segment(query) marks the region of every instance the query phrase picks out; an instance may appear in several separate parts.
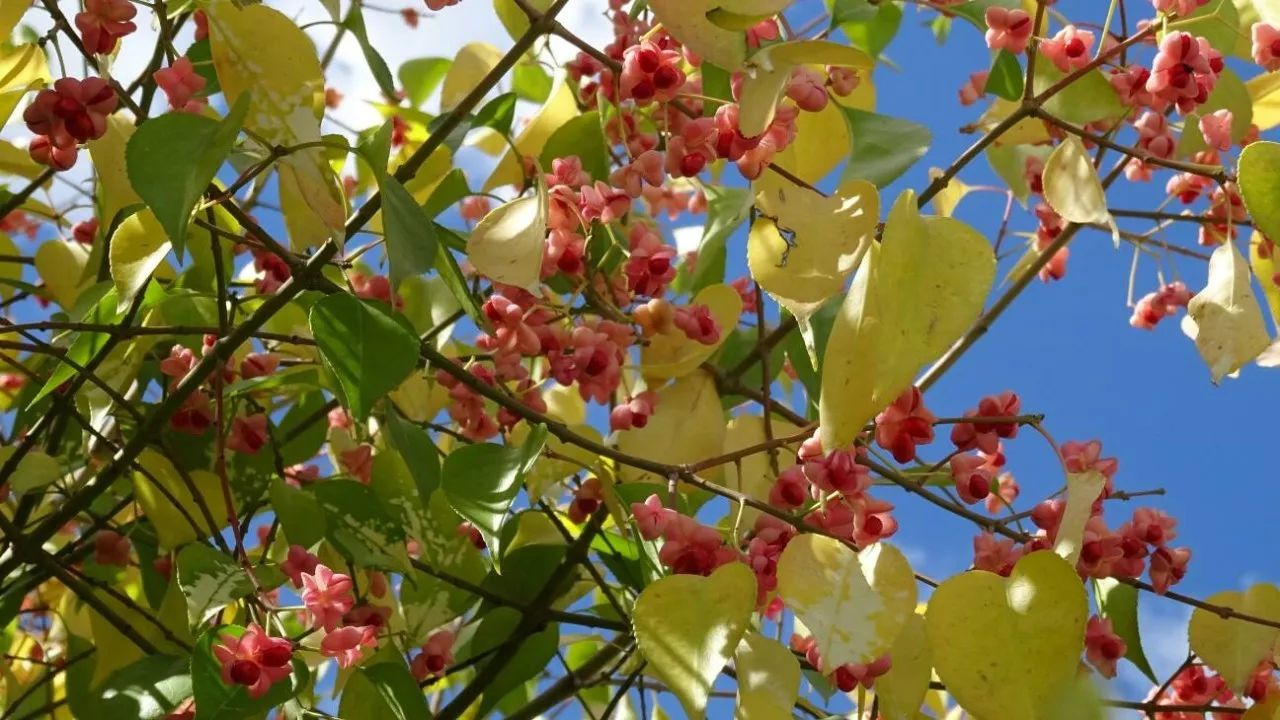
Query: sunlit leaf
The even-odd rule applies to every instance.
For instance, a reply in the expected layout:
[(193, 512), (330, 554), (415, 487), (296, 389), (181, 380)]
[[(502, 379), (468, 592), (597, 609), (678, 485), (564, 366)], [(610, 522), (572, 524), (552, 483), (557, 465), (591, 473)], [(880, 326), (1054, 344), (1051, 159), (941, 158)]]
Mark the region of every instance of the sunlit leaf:
[(798, 695), (801, 674), (799, 662), (787, 647), (754, 631), (748, 631), (739, 643), (734, 659), (734, 665), (738, 680), (738, 703), (734, 720), (770, 720), (789, 717)]
[[(1280, 636), (1280, 629), (1235, 618), (1225, 618), (1209, 610), (1197, 608), (1192, 612), (1188, 630), (1189, 648), (1207, 665), (1216, 671), (1233, 691), (1241, 693), (1261, 661), (1270, 657)], [(1228, 608), (1251, 616), (1265, 618), (1273, 622), (1280, 622), (1280, 589), (1270, 583), (1256, 583), (1243, 592), (1232, 590), (1213, 594), (1204, 600), (1211, 605)]]
[(738, 70), (746, 59), (748, 51), (745, 32), (723, 28), (711, 20), (709, 14), (723, 9), (739, 16), (766, 16), (778, 13), (791, 4), (792, 0), (736, 0), (730, 4), (722, 0), (649, 0), (649, 6), (658, 20), (675, 39), (705, 60), (730, 71)]
[[(695, 462), (713, 457), (722, 451), (725, 428), (724, 415), (713, 379), (700, 369), (658, 390), (658, 402), (654, 413), (645, 428), (636, 428), (617, 433), (618, 448), (628, 454), (640, 457), (663, 457), (665, 462), (674, 464)], [(622, 476), (628, 482), (667, 482), (665, 477), (660, 478), (629, 467), (623, 467)], [(716, 469), (708, 473), (714, 476)]]
[(799, 318), (806, 318), (826, 300), (840, 292), (857, 259), (867, 250), (879, 218), (879, 196), (874, 187), (866, 181), (846, 181), (829, 197), (770, 178), (763, 178), (755, 184), (760, 215), (752, 225), (747, 244), (747, 261), (754, 280), (784, 307)]
[(648, 585), (636, 600), (632, 620), (641, 655), (648, 661), (648, 666), (677, 696), (688, 717), (702, 717), (705, 711), (712, 684), (739, 647), (739, 642), (747, 630), (756, 599), (756, 577), (743, 563), (730, 563), (715, 570), (710, 576), (672, 575)]
[(914, 194), (906, 191), (898, 198), (887, 220), (882, 244), (873, 245), (857, 274), (836, 320), (825, 354), (819, 405), (823, 448), (847, 446), (871, 419), (909, 386), (920, 367), (940, 356), (976, 320), (994, 277), (995, 260), (984, 238), (967, 225), (950, 218), (922, 218), (917, 212)]
[(979, 569), (948, 578), (932, 593), (926, 615), (926, 629), (936, 671), (949, 692), (969, 714), (980, 717), (1034, 720), (1075, 675), (1082, 650), (1087, 608), (1086, 595), (1075, 569), (1055, 553), (1040, 551), (1023, 556), (1007, 579)]
[(467, 255), (475, 269), (493, 281), (528, 289), (533, 288), (540, 278), (547, 227), (546, 212), (546, 199), (540, 184), (538, 193), (521, 197), (495, 208), (477, 224), (467, 241)]
[(869, 664), (883, 655), (891, 648), (913, 612), (916, 602), (915, 578), (909, 563), (897, 548), (883, 541), (856, 552), (834, 538), (806, 533), (790, 541), (778, 561), (778, 593), (809, 630), (826, 664), (834, 668), (849, 663)]
[(1259, 355), (1270, 343), (1261, 309), (1252, 289), (1249, 265), (1232, 242), (1228, 242), (1216, 248), (1209, 262), (1209, 276), (1205, 288), (1192, 298), (1188, 306), (1188, 314), (1183, 320), (1183, 330), (1192, 338), (1209, 369), (1213, 382), (1217, 383), (1225, 376), (1235, 372)]

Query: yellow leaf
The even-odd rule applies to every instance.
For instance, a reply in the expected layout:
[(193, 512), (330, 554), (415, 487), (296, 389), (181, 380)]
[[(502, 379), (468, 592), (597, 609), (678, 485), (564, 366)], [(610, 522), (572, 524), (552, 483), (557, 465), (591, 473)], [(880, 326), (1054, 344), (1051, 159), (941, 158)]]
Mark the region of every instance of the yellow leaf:
[(388, 395), (397, 409), (409, 419), (415, 422), (428, 422), (450, 403), (448, 390), (435, 381), (434, 370), (428, 369), (412, 374)]
[(89, 251), (78, 243), (70, 243), (55, 239), (42, 243), (34, 255), (34, 265), (50, 296), (66, 310), (70, 310), (81, 292), (92, 282), (80, 282), (89, 256)]
[[(753, 223), (748, 239), (748, 264), (754, 280), (779, 303), (799, 319), (807, 319), (824, 301), (840, 292), (846, 279), (870, 244), (879, 218), (879, 196), (873, 184), (862, 180), (847, 181), (829, 198), (768, 176), (756, 183), (758, 207), (762, 215)], [(779, 229), (789, 231), (791, 244), (785, 239)]]
[(969, 571), (949, 578), (933, 592), (926, 614), (926, 629), (935, 669), (951, 694), (970, 716), (1006, 720), (1036, 720), (1058, 692), (1075, 677), (1083, 645), (1087, 601), (1082, 582), (1072, 566), (1052, 552), (1038, 550), (1021, 558), (1007, 579), (985, 571)]
[(919, 368), (940, 356), (977, 318), (994, 277), (995, 260), (987, 241), (972, 228), (952, 218), (923, 218), (918, 214), (914, 194), (908, 190), (899, 197), (887, 219), (882, 243), (872, 245), (853, 282), (834, 325), (826, 350), (819, 407), (823, 448), (844, 447), (860, 433), (867, 422), (910, 386)]
[(578, 390), (576, 385), (567, 386), (556, 383), (544, 390), (542, 394), (543, 399), (547, 406), (546, 414), (568, 425), (581, 425), (587, 423), (587, 411), (586, 404)]
[(35, 43), (29, 43), (0, 54), (0, 124), (7, 122), (17, 105), (28, 91), (43, 86), (52, 81), (43, 47)]
[[(617, 434), (617, 446), (622, 452), (635, 456), (649, 458), (662, 458), (664, 462), (673, 464), (692, 463), (719, 455), (724, 445), (725, 422), (723, 412), (713, 379), (700, 369), (658, 390), (658, 402), (653, 415), (645, 427), (622, 431)], [(639, 471), (628, 466), (622, 469), (621, 474), (624, 481), (666, 482), (666, 478)], [(705, 474), (713, 478), (719, 471), (716, 467)]]
[[(1197, 608), (1192, 613), (1188, 629), (1189, 648), (1219, 674), (1234, 692), (1242, 692), (1245, 685), (1261, 661), (1270, 657), (1280, 634), (1280, 630), (1234, 618), (1224, 618), (1211, 611)], [(1272, 583), (1258, 583), (1243, 591), (1226, 591), (1217, 593), (1205, 599), (1208, 604), (1230, 608), (1239, 612), (1280, 622), (1280, 590)]]
[[(726, 485), (762, 502), (767, 502), (770, 489), (776, 479), (770, 463), (768, 452), (758, 452), (726, 466)], [(764, 419), (758, 415), (740, 415), (729, 421), (724, 438), (723, 453), (729, 453), (766, 442)], [(778, 448), (776, 455), (779, 472), (784, 471), (795, 464), (796, 454), (799, 443)], [(774, 438), (790, 436), (798, 432), (799, 428), (787, 422), (774, 418), (770, 426)], [(744, 505), (741, 509), (740, 531), (744, 533), (751, 529), (760, 511)], [(738, 508), (730, 508), (731, 523), (738, 513)]]
[(171, 247), (170, 241), (152, 212), (148, 208), (133, 214), (119, 224), (111, 238), (109, 254), (110, 271), (117, 293), (119, 309), (127, 308), (168, 254)]
[(1228, 242), (1216, 248), (1210, 259), (1207, 285), (1188, 304), (1188, 314), (1182, 321), (1183, 331), (1195, 341), (1198, 350), (1209, 368), (1213, 382), (1217, 383), (1227, 374), (1233, 373), (1260, 354), (1270, 343), (1261, 309), (1252, 291), (1249, 265), (1232, 243)]
[(459, 104), (464, 97), (477, 87), (485, 76), (496, 67), (503, 55), (499, 49), (488, 43), (480, 42), (470, 42), (463, 46), (458, 52), (443, 81), (441, 93), (440, 107), (442, 112), (450, 111)]
[(1063, 516), (1057, 533), (1054, 551), (1074, 567), (1079, 559), (1085, 527), (1092, 514), (1093, 505), (1105, 486), (1107, 478), (1099, 471), (1091, 470), (1083, 473), (1071, 473), (1067, 475), (1067, 501)]
[(1253, 102), (1253, 121), (1261, 131), (1269, 130), (1280, 124), (1280, 71), (1257, 75), (1244, 83)]
[(1254, 275), (1257, 279), (1271, 312), (1273, 323), (1280, 327), (1280, 268), (1274, 256), (1276, 250), (1272, 249), (1265, 258), (1261, 252), (1263, 236), (1255, 230), (1251, 238), (1250, 245), (1251, 267)]
[(1280, 720), (1280, 699), (1270, 695), (1265, 702), (1256, 704), (1251, 707), (1241, 716), (1241, 720)]
[(787, 647), (754, 631), (748, 631), (739, 643), (734, 662), (738, 685), (738, 704), (735, 714), (735, 720), (790, 720), (792, 710), (797, 699), (801, 674), (799, 662)]
[(825, 667), (836, 667), (850, 663), (870, 663), (889, 651), (917, 605), (914, 573), (904, 555), (893, 545), (880, 541), (856, 553), (838, 540), (820, 535), (805, 534), (792, 539), (777, 562), (777, 592), (808, 629), (822, 655)]
[(126, 167), (125, 149), (136, 128), (132, 122), (118, 113), (108, 117), (106, 133), (87, 144), (98, 178), (98, 212), (104, 231), (122, 209), (132, 205), (142, 203), (140, 196), (135, 192), (129, 180)]
[[(969, 193), (970, 187), (953, 176), (947, 183), (932, 199), (932, 204), (935, 211), (939, 216), (948, 217), (952, 216), (955, 209), (964, 197)], [(930, 168), (929, 177), (931, 182), (942, 175), (942, 170), (938, 168)]]
[[(17, 288), (8, 281), (18, 281), (22, 279), (23, 267), (20, 263), (0, 262), (0, 298), (7, 299), (13, 296)], [(16, 257), (22, 254), (7, 233), (0, 233), (0, 253)]]
[(676, 575), (665, 577), (647, 586), (635, 602), (632, 621), (640, 653), (647, 660), (649, 669), (671, 689), (690, 718), (703, 717), (713, 682), (734, 654), (748, 626), (756, 601), (756, 579), (751, 570), (741, 563), (730, 563), (715, 570), (710, 576)]
[[(848, 124), (843, 112), (837, 104), (829, 103), (820, 112), (801, 112), (796, 119), (796, 138), (785, 148), (776, 154), (772, 163), (811, 184), (816, 184), (848, 158), (851, 146)], [(865, 85), (870, 86), (870, 80), (864, 80)]]
[(715, 284), (702, 289), (692, 300), (692, 305), (705, 305), (720, 327), (721, 331), (719, 340), (709, 345), (689, 338), (683, 331), (676, 328), (652, 336), (648, 345), (641, 348), (641, 371), (646, 378), (662, 380), (683, 377), (696, 369), (722, 345), (738, 322), (742, 309), (741, 296), (730, 286), (723, 284)]
[(476, 226), (467, 240), (467, 256), (476, 270), (493, 281), (532, 290), (539, 282), (547, 228), (545, 196), (540, 185), (536, 194), (521, 197), (491, 210)]
[(932, 669), (930, 649), (923, 616), (912, 613), (890, 650), (892, 662), (890, 670), (876, 680), (875, 689), (879, 698), (880, 710), (883, 720), (914, 720), (922, 716), (919, 711), (929, 687)]
[(1046, 160), (1043, 171), (1044, 196), (1049, 206), (1067, 221), (1081, 224), (1096, 223), (1110, 225), (1118, 244), (1114, 223), (1107, 208), (1105, 193), (1091, 158), (1082, 142), (1074, 136), (1069, 136), (1059, 144)]
[[(227, 510), (218, 476), (206, 471), (193, 471), (188, 475), (199, 496), (199, 503), (194, 499), (190, 488), (170, 461), (158, 452), (148, 449), (138, 456), (138, 463), (155, 481), (140, 472), (134, 472), (135, 490), (139, 504), (156, 529), (159, 549), (164, 553), (186, 542), (211, 535), (209, 525), (200, 507), (202, 503), (208, 510), (218, 530), (227, 524)], [(199, 530), (192, 526), (192, 520)]]
[(28, 179), (33, 179), (46, 169), (37, 163), (32, 159), (27, 151), (8, 142), (0, 142), (0, 173), (14, 175)]
[(763, 133), (772, 121), (778, 104), (786, 90), (793, 70), (801, 65), (812, 64), (827, 66), (853, 67), (867, 72), (874, 67), (874, 59), (852, 47), (824, 40), (801, 40), (768, 45), (750, 57), (751, 70), (743, 81), (740, 98), (739, 128), (745, 137), (754, 137)]
[[(528, 17), (513, 0), (494, 0), (493, 5), (499, 19), (513, 40), (519, 38), (529, 27)], [(528, 5), (539, 12), (545, 13), (553, 4), (554, 0), (524, 0)]]
[(703, 59), (731, 72), (738, 70), (748, 56), (745, 32), (725, 29), (710, 20), (707, 15), (723, 7), (739, 15), (767, 16), (782, 12), (793, 0), (734, 0), (730, 3), (725, 0), (651, 0), (649, 4), (657, 19), (672, 36)]
[(0, 38), (8, 39), (27, 10), (32, 6), (24, 0), (0, 0)]
[[(994, 141), (994, 146), (1021, 145), (1035, 145), (1047, 142), (1051, 139), (1044, 122), (1036, 118), (1032, 117), (1021, 120)], [(989, 131), (1019, 108), (1020, 104), (1001, 98), (997, 98), (976, 123), (981, 130)]]
[[(312, 42), (290, 17), (264, 5), (239, 6), (232, 0), (216, 0), (207, 6), (212, 58), (227, 104), (234, 104), (241, 94), (250, 93), (251, 104), (245, 125), (269, 142), (287, 147), (321, 141), (320, 122), (323, 112), (324, 74)], [(282, 183), (293, 182), (309, 213), (313, 213), (334, 240), (341, 240), (346, 208), (333, 171), (322, 147), (311, 147), (288, 154), (277, 166)], [(286, 224), (293, 235), (296, 221), (286, 216)]]
[(482, 189), (486, 192), (504, 185), (520, 185), (524, 178), (522, 157), (539, 157), (545, 144), (554, 132), (579, 113), (573, 89), (564, 73), (559, 73), (546, 102), (514, 139), (514, 153), (510, 148), (505, 152)]

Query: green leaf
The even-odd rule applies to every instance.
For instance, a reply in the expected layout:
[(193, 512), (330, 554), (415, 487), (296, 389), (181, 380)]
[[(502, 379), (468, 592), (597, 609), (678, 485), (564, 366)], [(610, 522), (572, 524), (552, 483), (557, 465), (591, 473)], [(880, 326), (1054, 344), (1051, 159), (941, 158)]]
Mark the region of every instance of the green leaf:
[(359, 421), (367, 418), (375, 402), (399, 385), (417, 365), (419, 340), (403, 319), (392, 315), (379, 302), (363, 300), (346, 293), (337, 293), (323, 298), (312, 307), (310, 314), (310, 326), (323, 362), (339, 382), (344, 403)]
[[(38, 450), (30, 450), (21, 459), (14, 470), (5, 480), (14, 493), (25, 493), (45, 487), (61, 476), (61, 469), (57, 460)], [(4, 465), (19, 448), (15, 445), (0, 448), (0, 465)]]
[(447, 73), (452, 63), (451, 59), (431, 57), (433, 58), (421, 58), (407, 61), (400, 66), (398, 74), (402, 86), (411, 105), (417, 107), (422, 105), (440, 84)]
[(1276, 202), (1280, 195), (1280, 143), (1260, 140), (1245, 147), (1240, 156), (1238, 164), (1240, 190), (1246, 207), (1258, 231), (1269, 238), (1280, 239), (1280, 203)]
[(1224, 55), (1231, 55), (1241, 35), (1239, 12), (1233, 0), (1218, 0), (1202, 5), (1186, 17), (1168, 23), (1167, 32), (1186, 32), (1194, 36), (1204, 37), (1216, 49)]
[(1018, 58), (1007, 50), (1001, 50), (995, 57), (987, 81), (986, 90), (998, 96), (1015, 102), (1021, 98), (1024, 88), (1024, 77)]
[(210, 40), (207, 38), (193, 43), (188, 49), (186, 55), (196, 73), (207, 81), (201, 92), (207, 96), (221, 92), (221, 88), (212, 59)]
[(555, 130), (548, 139), (540, 155), (540, 163), (548, 172), (554, 159), (576, 154), (581, 159), (583, 168), (595, 179), (606, 179), (609, 175), (609, 157), (606, 150), (608, 145), (604, 136), (599, 111), (591, 111), (576, 116)]
[(546, 440), (547, 432), (545, 426), (539, 425), (532, 432), (521, 447), (504, 446), (492, 444), (477, 444), (458, 447), (446, 457), (442, 473), (442, 487), (449, 502), (458, 514), (475, 525), (484, 537), (495, 569), (500, 568), (502, 528), (506, 521), (509, 508), (522, 486), (524, 476), (538, 457)]
[(383, 95), (388, 98), (393, 98), (396, 94), (395, 82), (385, 61), (371, 43), (366, 29), (360, 5), (355, 3), (350, 9), (341, 26), (348, 29), (357, 40), (360, 46), (366, 62)]
[(274, 478), (271, 483), (269, 493), (271, 505), (289, 542), (305, 547), (312, 547), (324, 537), (327, 528), (323, 508), (313, 495), (293, 487), (280, 478)]
[(188, 661), (160, 654), (146, 657), (112, 674), (101, 687), (94, 716), (103, 720), (161, 720), (192, 694), (192, 684)]
[(393, 176), (385, 175), (378, 180), (383, 201), (383, 219), (390, 280), (393, 287), (397, 287), (403, 278), (422, 274), (433, 267), (437, 252), (437, 243), (433, 226), (428, 216), (408, 191)]
[(847, 11), (843, 17), (851, 18), (842, 20), (840, 15), (833, 14), (833, 27), (839, 26), (848, 38), (853, 46), (862, 50), (872, 57), (879, 57), (898, 32), (903, 14), (898, 4), (891, 2), (881, 2), (874, 6), (863, 0), (858, 0), (870, 13), (860, 8), (856, 13)]
[(437, 185), (423, 206), (424, 211), (428, 217), (434, 220), (437, 216), (449, 207), (471, 194), (465, 174), (460, 168), (453, 168)]
[[(1094, 70), (1075, 80), (1044, 103), (1044, 110), (1066, 121), (1083, 125), (1102, 120), (1122, 117), (1129, 109), (1121, 103), (1118, 95), (1101, 70)], [(1037, 63), (1033, 86), (1037, 94), (1045, 91), (1067, 76), (1050, 63)]]
[(466, 241), (453, 232), (437, 223), (433, 223), (437, 236), (442, 242), (438, 243), (438, 250), (435, 267), (445, 285), (469, 317), (476, 322), (484, 322), (481, 310), (470, 290), (455, 257), (452, 253), (449, 244), (454, 241), (464, 247)]
[(905, 119), (895, 118), (842, 106), (849, 127), (853, 150), (842, 176), (842, 181), (854, 179), (865, 179), (880, 187), (886, 186), (903, 173), (924, 155), (933, 139), (930, 131), (924, 126)]
[(268, 709), (281, 705), (297, 695), (307, 684), (309, 672), (302, 660), (295, 657), (293, 664), (293, 672), (289, 680), (276, 683), (261, 698), (251, 699), (244, 685), (225, 685), (221, 678), (221, 664), (213, 654), (212, 649), (213, 645), (220, 642), (222, 634), (240, 637), (246, 629), (237, 625), (225, 625), (205, 631), (198, 640), (191, 661), (191, 676), (195, 703), (198, 709), (200, 720), (241, 720), (265, 713)]
[(525, 60), (517, 64), (513, 70), (512, 85), (513, 90), (519, 98), (539, 104), (544, 103), (549, 96), (552, 86), (552, 80), (550, 76), (537, 61), (526, 58)]
[(472, 127), (488, 127), (505, 136), (510, 134), (511, 128), (514, 118), (517, 97), (516, 93), (506, 93), (496, 97), (484, 105), (472, 118)]
[(698, 251), (698, 257), (689, 292), (695, 294), (705, 287), (723, 282), (726, 264), (726, 243), (748, 218), (753, 204), (753, 194), (748, 188), (734, 188), (708, 185), (705, 190), (708, 201), (707, 212), (702, 239)]
[[(476, 603), (476, 597), (455, 585), (419, 570), (415, 569), (401, 589), (401, 605), (405, 621), (406, 643), (419, 644), (425, 641), (432, 630), (453, 619)], [(431, 494), (428, 511), (430, 520), (429, 530), (419, 540), (422, 556), (435, 570), (478, 585), (485, 577), (485, 567), (481, 555), (468, 539), (457, 534), (457, 517), (441, 490)]]
[(1094, 589), (1100, 618), (1111, 621), (1113, 631), (1125, 642), (1126, 650), (1125, 657), (1154, 684), (1160, 684), (1143, 651), (1139, 627), (1138, 612), (1138, 590), (1132, 586), (1122, 583), (1113, 578), (1094, 579)]
[(392, 718), (396, 720), (427, 720), (430, 716), (423, 692), (403, 662), (389, 661), (358, 667), (343, 689), (340, 715), (347, 720), (352, 720)]
[(317, 421), (318, 413), (322, 412), (326, 404), (324, 396), (320, 391), (304, 393), (289, 409), (277, 425), (274, 432), (280, 454), (281, 463), (286, 466), (301, 463), (314, 457), (319, 451), (325, 440), (327, 427), (325, 423)]
[[(510, 692), (525, 682), (541, 673), (555, 658), (559, 642), (558, 624), (551, 624), (514, 646), (507, 645), (522, 620), (521, 612), (512, 608), (500, 607), (489, 611), (482, 619), (471, 641), (470, 655), (475, 656), (499, 647), (504, 647), (494, 654), (507, 662), (504, 669), (485, 691), (480, 702), (479, 716), (483, 716)], [(481, 664), (481, 668), (492, 660)]]
[(416, 485), (417, 493), (423, 498), (430, 498), (439, 485), (441, 472), (439, 454), (434, 442), (424, 430), (400, 417), (399, 412), (387, 412), (385, 421), (391, 446), (399, 451)]
[(133, 188), (152, 210), (181, 258), (192, 211), (228, 155), (243, 124), (250, 105), (249, 94), (242, 95), (221, 122), (200, 115), (178, 112), (170, 112), (151, 119), (139, 126), (128, 142), (125, 154), (129, 181)]
[(184, 547), (177, 556), (178, 582), (187, 601), (188, 617), (191, 625), (198, 625), (230, 603), (253, 593), (255, 588), (253, 582), (234, 559), (206, 545), (193, 543)]
[(404, 529), (386, 513), (372, 489), (355, 481), (345, 480), (331, 480), (313, 485), (310, 489), (327, 516), (327, 537), (358, 566), (371, 566), (397, 572), (408, 572), (411, 567), (404, 546)]

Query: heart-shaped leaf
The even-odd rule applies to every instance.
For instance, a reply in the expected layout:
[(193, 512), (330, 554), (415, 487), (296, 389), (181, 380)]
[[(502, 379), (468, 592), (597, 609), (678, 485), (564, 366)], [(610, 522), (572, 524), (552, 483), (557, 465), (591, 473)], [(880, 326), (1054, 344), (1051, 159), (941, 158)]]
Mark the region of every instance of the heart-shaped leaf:
[(935, 669), (951, 695), (971, 716), (1009, 720), (1033, 720), (1076, 674), (1082, 649), (1087, 607), (1086, 593), (1074, 567), (1050, 551), (1037, 551), (1021, 558), (1008, 578), (984, 571), (971, 571), (949, 578), (934, 591), (927, 610), (926, 627)]
[(734, 654), (748, 626), (756, 601), (757, 586), (754, 573), (742, 563), (731, 563), (718, 569), (709, 576), (677, 575), (665, 577), (647, 586), (635, 602), (632, 620), (640, 652), (648, 662), (648, 666), (677, 696), (689, 718), (703, 717), (714, 680)]
[(849, 444), (872, 418), (907, 388), (923, 365), (937, 358), (976, 321), (995, 272), (995, 258), (985, 238), (972, 228), (952, 218), (921, 218), (913, 192), (900, 194), (887, 219), (882, 244), (873, 244), (857, 273), (835, 321), (825, 352), (819, 408), (823, 448), (836, 448)]
[(890, 670), (876, 681), (875, 689), (879, 699), (881, 716), (886, 720), (914, 720), (920, 716), (918, 711), (929, 688), (932, 675), (931, 655), (923, 615), (912, 614), (890, 650), (892, 664)]
[(735, 714), (735, 720), (766, 720), (789, 717), (798, 695), (801, 671), (797, 658), (787, 647), (752, 630), (744, 636), (738, 647), (734, 662), (738, 681), (738, 704)]
[(916, 606), (916, 591), (914, 573), (902, 552), (888, 543), (877, 543), (857, 553), (836, 539), (807, 533), (793, 539), (784, 551), (777, 565), (778, 593), (808, 629), (822, 655), (825, 666), (834, 668), (849, 663), (870, 663), (889, 651)]
[[(1235, 618), (1224, 618), (1213, 612), (1198, 608), (1192, 614), (1188, 628), (1189, 647), (1207, 664), (1219, 673), (1230, 688), (1239, 693), (1263, 659), (1269, 658), (1280, 634), (1280, 630)], [(1209, 604), (1231, 608), (1245, 614), (1280, 621), (1280, 589), (1270, 583), (1258, 583), (1243, 591), (1227, 591), (1216, 593), (1205, 600)]]

